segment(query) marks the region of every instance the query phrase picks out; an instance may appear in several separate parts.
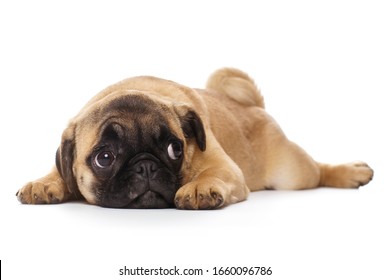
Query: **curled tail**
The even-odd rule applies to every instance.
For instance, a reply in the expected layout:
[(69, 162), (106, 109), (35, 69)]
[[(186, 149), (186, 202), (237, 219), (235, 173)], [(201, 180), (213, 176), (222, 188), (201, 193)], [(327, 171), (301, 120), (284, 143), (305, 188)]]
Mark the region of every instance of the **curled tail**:
[(245, 73), (237, 69), (231, 68), (223, 68), (214, 72), (209, 78), (207, 82), (206, 88), (215, 90), (225, 94), (237, 102), (245, 106), (257, 106), (263, 108), (265, 107), (263, 97), (252, 79)]

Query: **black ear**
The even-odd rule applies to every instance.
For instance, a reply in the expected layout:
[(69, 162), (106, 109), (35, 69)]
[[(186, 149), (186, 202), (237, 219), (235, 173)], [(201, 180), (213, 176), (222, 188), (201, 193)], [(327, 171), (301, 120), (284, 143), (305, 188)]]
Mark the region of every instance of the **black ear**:
[(201, 151), (205, 151), (206, 149), (206, 136), (203, 124), (200, 118), (197, 113), (191, 110), (189, 110), (185, 115), (181, 117), (181, 125), (184, 132), (186, 138), (191, 138), (195, 137), (197, 144)]
[[(76, 180), (73, 171), (73, 162), (74, 160), (75, 142), (72, 134), (72, 138), (63, 138), (61, 145), (58, 149), (56, 153), (56, 166), (70, 193), (71, 193), (77, 196), (79, 195), (79, 192)], [(65, 131), (64, 134), (65, 135), (67, 131)]]

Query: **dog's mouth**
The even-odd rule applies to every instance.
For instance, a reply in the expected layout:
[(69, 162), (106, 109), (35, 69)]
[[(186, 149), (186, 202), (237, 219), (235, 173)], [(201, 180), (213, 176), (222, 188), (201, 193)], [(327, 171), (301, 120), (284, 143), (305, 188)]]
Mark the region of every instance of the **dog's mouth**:
[(171, 203), (170, 203), (160, 194), (159, 193), (148, 190), (143, 194), (139, 196), (130, 202), (125, 208), (134, 208), (138, 209), (153, 208), (168, 208), (173, 207), (173, 199)]
[(114, 200), (112, 196), (110, 201), (105, 201), (103, 200), (98, 203), (100, 206), (110, 208), (118, 208), (141, 209), (145, 209), (149, 208), (154, 209), (166, 208), (170, 208), (174, 207), (173, 198), (172, 201), (168, 201), (159, 193), (148, 190), (144, 194), (140, 195), (133, 199), (129, 202), (129, 197), (122, 197), (122, 199), (119, 197), (114, 198)]
[(149, 208), (154, 209), (166, 208), (170, 208), (174, 207), (174, 193), (167, 192), (163, 194), (153, 190), (149, 189), (144, 192), (140, 194), (133, 196), (126, 192), (110, 193), (110, 195), (106, 195), (102, 196), (98, 203), (99, 206), (110, 208), (117, 208), (140, 209), (145, 209)]

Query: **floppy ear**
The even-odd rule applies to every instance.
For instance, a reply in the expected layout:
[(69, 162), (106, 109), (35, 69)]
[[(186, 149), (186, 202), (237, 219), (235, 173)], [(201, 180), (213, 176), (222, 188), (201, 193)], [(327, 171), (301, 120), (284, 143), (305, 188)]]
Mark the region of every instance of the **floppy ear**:
[(73, 166), (75, 147), (75, 141), (74, 137), (75, 125), (71, 125), (63, 132), (61, 144), (56, 153), (56, 166), (70, 193), (74, 194), (78, 197), (79, 192), (76, 180), (73, 171)]
[(206, 149), (206, 136), (203, 124), (200, 118), (196, 112), (190, 109), (185, 113), (185, 115), (180, 117), (181, 126), (185, 135), (186, 138), (190, 138), (195, 137), (197, 144), (201, 151), (205, 151)]

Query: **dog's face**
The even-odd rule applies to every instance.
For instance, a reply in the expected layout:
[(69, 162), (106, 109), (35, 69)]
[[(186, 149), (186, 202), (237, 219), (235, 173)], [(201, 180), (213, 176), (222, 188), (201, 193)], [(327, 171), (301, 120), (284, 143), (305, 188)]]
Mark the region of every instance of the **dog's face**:
[(176, 105), (154, 96), (135, 91), (128, 91), (113, 94), (86, 108), (69, 126), (63, 135), (62, 143), (57, 153), (57, 167), (62, 177), (72, 192), (80, 192), (89, 203), (107, 207), (123, 208), (158, 208), (173, 207), (175, 194), (181, 184), (187, 168), (185, 163), (193, 156), (194, 150), (204, 151), (206, 142), (204, 129), (201, 120), (194, 110), (186, 105)]

